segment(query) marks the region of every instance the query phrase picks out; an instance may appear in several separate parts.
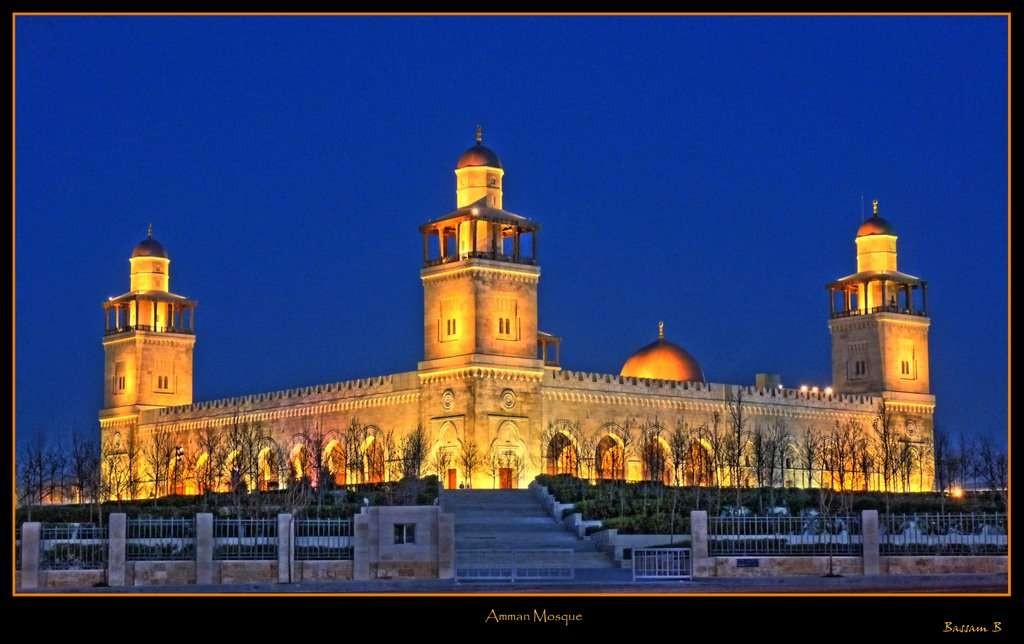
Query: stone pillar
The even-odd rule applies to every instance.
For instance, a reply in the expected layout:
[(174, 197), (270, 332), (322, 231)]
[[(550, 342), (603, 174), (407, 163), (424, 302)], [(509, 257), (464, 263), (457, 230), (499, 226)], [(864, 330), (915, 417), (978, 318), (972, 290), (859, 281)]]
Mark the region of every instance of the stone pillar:
[(363, 507), (360, 514), (353, 516), (353, 580), (370, 580), (370, 561), (376, 554), (377, 531), (376, 512), (371, 508)]
[(39, 571), (41, 524), (37, 522), (22, 523), (21, 546), (21, 589), (26, 590), (38, 589), (39, 585)]
[(708, 537), (708, 519), (706, 511), (691, 511), (690, 515), (691, 531), (691, 543), (692, 577), (706, 577), (714, 575), (714, 560), (709, 558)]
[(124, 586), (126, 581), (126, 515), (122, 513), (114, 513), (109, 515), (108, 530), (108, 584), (112, 587)]
[(291, 583), (291, 571), (293, 524), (292, 515), (288, 513), (279, 513), (277, 517), (278, 559), (278, 583)]
[(835, 290), (831, 287), (828, 288), (829, 297), (830, 317), (834, 317), (835, 311)]
[(921, 287), (922, 297), (921, 313), (924, 315), (928, 315), (927, 299), (927, 295), (926, 282), (922, 281), (920, 283)]
[(437, 515), (438, 579), (453, 579), (455, 575), (455, 535), (454, 531), (455, 521), (454, 515), (449, 513), (443, 513), (439, 511)]
[(196, 515), (195, 540), (195, 547), (196, 585), (208, 585), (213, 583), (213, 556), (214, 550), (213, 517), (212, 513), (200, 513)]
[(423, 235), (423, 262), (425, 266), (428, 262), (429, 256), (429, 237), (428, 233), (424, 232)]
[(864, 575), (881, 575), (880, 564), (880, 545), (879, 518), (877, 510), (863, 510), (862, 515), (862, 558)]

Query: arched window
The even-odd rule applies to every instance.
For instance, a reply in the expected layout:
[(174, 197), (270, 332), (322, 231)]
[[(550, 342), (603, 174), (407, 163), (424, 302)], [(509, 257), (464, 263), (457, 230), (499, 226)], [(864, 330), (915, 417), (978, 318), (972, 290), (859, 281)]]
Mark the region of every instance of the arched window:
[(625, 466), (622, 446), (611, 436), (605, 436), (598, 444), (595, 451), (595, 462), (596, 478), (609, 480), (623, 480)]

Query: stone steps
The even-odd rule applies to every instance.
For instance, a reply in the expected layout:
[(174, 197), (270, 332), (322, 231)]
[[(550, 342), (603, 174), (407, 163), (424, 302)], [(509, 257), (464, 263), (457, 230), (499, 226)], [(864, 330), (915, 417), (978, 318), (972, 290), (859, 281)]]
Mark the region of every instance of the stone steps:
[(439, 501), (443, 511), (455, 515), (455, 546), (457, 559), (460, 551), (466, 553), (479, 550), (493, 550), (504, 551), (566, 549), (573, 551), (573, 564), (576, 569), (591, 569), (614, 568), (615, 564), (607, 554), (601, 551), (588, 539), (579, 539), (547, 514), (532, 493), (527, 490), (459, 490), (442, 492)]

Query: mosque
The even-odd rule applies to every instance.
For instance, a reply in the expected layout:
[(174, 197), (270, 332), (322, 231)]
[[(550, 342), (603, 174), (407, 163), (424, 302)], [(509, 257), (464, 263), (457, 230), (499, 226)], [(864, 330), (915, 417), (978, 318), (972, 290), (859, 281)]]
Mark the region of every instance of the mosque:
[[(503, 208), (503, 165), (495, 152), (484, 145), (479, 127), (474, 144), (457, 159), (455, 209), (422, 225), (423, 357), (412, 371), (217, 400), (194, 402), (195, 301), (170, 291), (170, 254), (150, 231), (130, 254), (130, 291), (104, 302), (104, 408), (98, 413), (104, 454), (125, 454), (128, 443), (148, 443), (160, 435), (171, 446), (169, 469), (182, 473), (172, 489), (148, 490), (144, 495), (197, 491), (198, 478), (189, 472), (210, 462), (199, 436), (248, 422), (269, 429), (286, 465), (265, 464), (250, 485), (276, 489), (304, 476), (300, 457), (309, 444), (297, 438), (313, 425), (328, 432), (323, 457), (336, 484), (390, 480), (397, 476), (392, 467), (403, 438), (420, 427), (428, 440), (424, 470), (434, 467), (444, 487), (523, 488), (539, 473), (569, 473), (591, 478), (658, 479), (696, 485), (755, 481), (752, 437), (766, 426), (785, 430), (773, 485), (813, 486), (825, 480), (802, 455), (800, 437), (825, 436), (839, 424), (855, 423), (871, 441), (882, 401), (900, 447), (915, 458), (906, 485), (915, 490), (932, 489), (932, 438), (935, 397), (930, 393), (926, 282), (897, 270), (897, 236), (893, 225), (874, 212), (856, 232), (856, 272), (829, 283), (832, 381), (830, 388), (786, 388), (774, 374), (756, 374), (746, 385), (708, 382), (696, 357), (672, 341), (660, 323), (650, 343), (625, 358), (619, 374), (576, 372), (562, 367), (559, 336), (543, 331), (538, 323), (539, 223)], [(741, 408), (747, 444), (735, 469), (727, 467), (721, 441)], [(864, 488), (881, 489), (880, 465), (864, 463), (859, 476)], [(688, 443), (681, 451), (670, 435), (681, 426)], [(237, 455), (228, 453), (217, 467), (232, 469)], [(687, 456), (684, 471), (670, 465), (683, 450)]]

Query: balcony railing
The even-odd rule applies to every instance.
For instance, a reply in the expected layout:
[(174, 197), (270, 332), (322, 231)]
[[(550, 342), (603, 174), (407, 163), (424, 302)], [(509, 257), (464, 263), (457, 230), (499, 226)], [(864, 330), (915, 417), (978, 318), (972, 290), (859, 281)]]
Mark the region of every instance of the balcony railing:
[(896, 305), (884, 305), (869, 308), (866, 312), (861, 308), (857, 308), (849, 310), (841, 310), (832, 312), (830, 318), (839, 318), (864, 315), (885, 312), (897, 313), (906, 315), (923, 316), (927, 315), (926, 311), (914, 310)]
[(433, 266), (456, 262), (466, 259), (472, 259), (476, 258), (520, 264), (529, 265), (536, 265), (536, 259), (532, 258), (516, 258), (512, 256), (499, 253), (480, 251), (475, 251), (446, 257), (433, 259), (429, 259), (425, 262), (425, 266)]
[(125, 325), (118, 327), (112, 327), (105, 330), (105, 336), (108, 336), (135, 331), (139, 331), (161, 333), (194, 334), (194, 330), (188, 328), (160, 325), (156, 326), (152, 325), (143, 325)]

